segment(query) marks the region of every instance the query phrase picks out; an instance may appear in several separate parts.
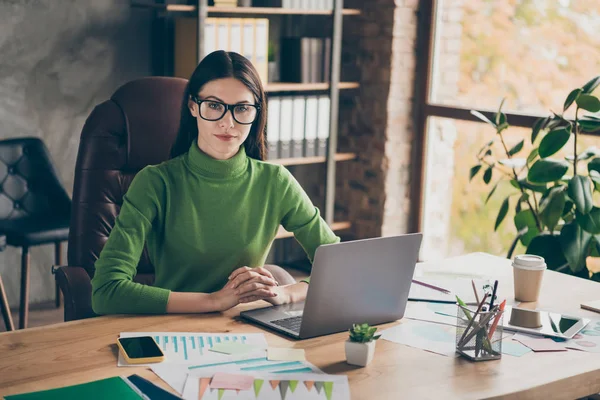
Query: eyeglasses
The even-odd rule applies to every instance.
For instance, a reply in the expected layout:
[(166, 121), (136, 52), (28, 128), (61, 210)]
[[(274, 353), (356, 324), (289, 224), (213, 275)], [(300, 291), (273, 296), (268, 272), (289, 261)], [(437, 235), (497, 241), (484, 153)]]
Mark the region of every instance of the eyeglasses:
[(228, 111), (231, 111), (233, 118), (237, 123), (245, 125), (251, 124), (255, 121), (260, 109), (260, 105), (246, 104), (234, 104), (232, 105), (212, 100), (202, 100), (195, 96), (191, 96), (191, 99), (198, 104), (201, 118), (208, 121), (217, 121), (223, 118)]

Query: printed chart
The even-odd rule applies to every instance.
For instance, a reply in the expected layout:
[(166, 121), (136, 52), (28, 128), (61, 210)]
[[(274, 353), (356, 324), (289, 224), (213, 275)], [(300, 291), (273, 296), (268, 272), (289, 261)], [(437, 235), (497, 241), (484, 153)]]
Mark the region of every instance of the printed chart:
[[(264, 357), (266, 353), (267, 342), (263, 334), (217, 334), (185, 332), (121, 332), (120, 337), (129, 337), (150, 336), (154, 338), (165, 355), (165, 363), (191, 364), (230, 361), (237, 356), (218, 353), (209, 350), (216, 344), (235, 342), (256, 346), (256, 350), (244, 354), (244, 357)], [(118, 366), (130, 366), (119, 353)]]

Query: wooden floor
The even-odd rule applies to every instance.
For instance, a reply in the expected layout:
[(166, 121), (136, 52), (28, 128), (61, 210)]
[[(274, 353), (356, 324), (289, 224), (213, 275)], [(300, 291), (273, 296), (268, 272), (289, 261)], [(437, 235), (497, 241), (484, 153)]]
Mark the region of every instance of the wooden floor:
[[(64, 321), (64, 311), (62, 306), (59, 308), (55, 308), (54, 300), (50, 302), (41, 304), (34, 304), (30, 305), (28, 326), (29, 328), (53, 324), (59, 323)], [(288, 272), (297, 280), (304, 279), (309, 275), (306, 272), (294, 269), (288, 268)], [(18, 329), (19, 322), (18, 313), (18, 309), (11, 309), (14, 326)], [(0, 316), (0, 332), (5, 332), (6, 328)]]

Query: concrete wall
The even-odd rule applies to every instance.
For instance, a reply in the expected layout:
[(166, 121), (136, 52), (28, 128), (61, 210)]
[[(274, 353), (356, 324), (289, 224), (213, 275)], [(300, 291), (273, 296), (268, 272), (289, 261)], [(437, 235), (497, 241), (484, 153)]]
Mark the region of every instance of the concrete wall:
[[(148, 11), (130, 8), (128, 0), (79, 0), (65, 1), (43, 0), (0, 0), (0, 138), (35, 136), (42, 138), (48, 147), (67, 190), (72, 193), (73, 175), (81, 128), (93, 107), (108, 98), (117, 87), (129, 80), (151, 74), (150, 39), (151, 16)], [(50, 272), (54, 257), (53, 246), (43, 246), (31, 249), (32, 259), (30, 301), (34, 303), (54, 299), (54, 279)], [(20, 249), (9, 248), (0, 254), (0, 270), (11, 306), (17, 306), (19, 302), (20, 272)]]

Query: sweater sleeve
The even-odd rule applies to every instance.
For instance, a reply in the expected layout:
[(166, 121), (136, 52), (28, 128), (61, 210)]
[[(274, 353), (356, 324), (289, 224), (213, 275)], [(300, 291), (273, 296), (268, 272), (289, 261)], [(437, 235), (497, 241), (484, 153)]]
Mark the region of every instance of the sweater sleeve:
[(124, 196), (122, 206), (110, 235), (95, 265), (95, 274), (92, 280), (92, 306), (95, 313), (102, 314), (133, 313), (148, 314), (165, 313), (170, 291), (166, 289), (149, 286), (133, 282), (133, 278), (136, 274), (139, 261), (145, 244), (146, 238), (152, 227), (153, 222), (159, 211), (165, 191), (165, 185), (157, 170), (152, 167), (145, 167), (135, 176), (127, 192)]
[(281, 225), (288, 231), (293, 233), (296, 239), (300, 244), (306, 253), (310, 261), (313, 261), (316, 249), (323, 244), (337, 243), (341, 240), (331, 229), (320, 215), (319, 209), (315, 206), (301, 186), (294, 177), (285, 167), (280, 166), (279, 179), (283, 196), (281, 203), (282, 209)]

